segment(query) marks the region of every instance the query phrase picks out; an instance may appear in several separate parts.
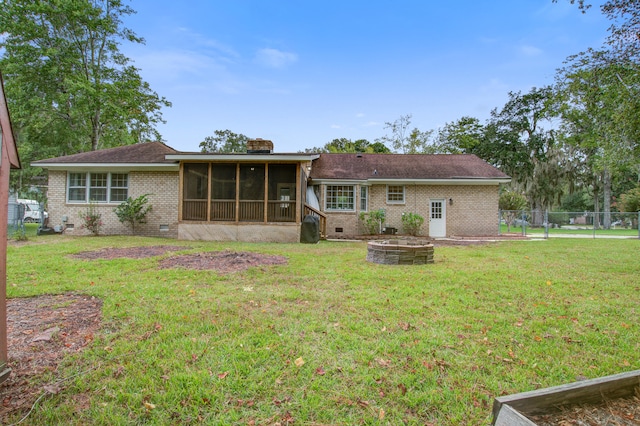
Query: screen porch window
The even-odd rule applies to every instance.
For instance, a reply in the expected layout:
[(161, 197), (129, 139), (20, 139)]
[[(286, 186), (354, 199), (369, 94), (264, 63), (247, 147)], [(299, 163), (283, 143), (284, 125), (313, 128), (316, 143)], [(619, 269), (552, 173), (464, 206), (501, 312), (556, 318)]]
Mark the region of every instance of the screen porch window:
[(124, 173), (114, 173), (104, 172), (96, 173), (74, 172), (68, 174), (67, 189), (67, 201), (70, 203), (85, 203), (89, 202), (102, 203), (119, 203), (127, 200), (128, 194), (128, 174)]
[(184, 173), (183, 184), (183, 219), (188, 220), (207, 220), (207, 204), (208, 182), (208, 164), (202, 163), (195, 163), (193, 164), (185, 164), (183, 172)]
[(325, 206), (326, 206), (325, 210), (330, 211), (355, 211), (354, 185), (328, 185), (326, 188)]
[(256, 223), (275, 222), (296, 222), (297, 206), (296, 201), (298, 164), (246, 163), (214, 163), (184, 163), (182, 171), (183, 186), (182, 191), (182, 207), (181, 220), (212, 222), (252, 222)]
[(296, 211), (296, 164), (270, 164), (268, 170), (268, 199), (267, 222), (294, 222)]
[(239, 203), (240, 207), (239, 216), (239, 221), (244, 222), (264, 222), (264, 205), (265, 183), (265, 164), (240, 164), (240, 182)]
[(387, 185), (387, 202), (391, 204), (403, 204), (405, 201), (405, 195), (404, 186), (400, 185)]
[(236, 201), (236, 164), (212, 164), (211, 173), (211, 208), (210, 219), (213, 221), (235, 221)]

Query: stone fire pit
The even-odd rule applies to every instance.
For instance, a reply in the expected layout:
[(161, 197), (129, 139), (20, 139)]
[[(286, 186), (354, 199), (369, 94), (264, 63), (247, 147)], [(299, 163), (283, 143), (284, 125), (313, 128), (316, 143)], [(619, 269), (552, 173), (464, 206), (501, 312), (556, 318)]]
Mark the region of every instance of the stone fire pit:
[(434, 263), (434, 246), (427, 241), (411, 240), (403, 240), (398, 239), (392, 240), (372, 241), (368, 243), (367, 261), (380, 264), (403, 265), (425, 264)]

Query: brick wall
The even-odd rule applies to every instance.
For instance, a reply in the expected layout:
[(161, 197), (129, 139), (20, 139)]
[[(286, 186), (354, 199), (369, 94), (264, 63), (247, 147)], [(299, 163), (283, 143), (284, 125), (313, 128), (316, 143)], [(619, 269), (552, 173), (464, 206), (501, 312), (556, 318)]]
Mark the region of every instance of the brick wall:
[[(431, 200), (439, 199), (444, 200), (447, 236), (473, 236), (498, 235), (498, 185), (405, 185), (405, 204), (388, 204), (386, 198), (386, 185), (374, 185), (369, 188), (369, 211), (385, 208), (386, 216), (385, 226), (397, 228), (398, 232), (402, 233), (402, 213), (417, 213), (425, 219), (420, 235), (429, 236), (429, 209)], [(327, 233), (329, 238), (344, 237), (363, 234), (358, 217), (360, 204), (359, 200), (360, 190), (356, 186), (356, 212), (341, 212), (337, 213), (327, 212)], [(324, 184), (321, 189), (321, 206), (324, 207)], [(336, 232), (336, 228), (342, 228), (343, 232)], [(448, 203), (451, 198), (452, 204)]]
[[(147, 224), (136, 225), (136, 235), (155, 236), (160, 236), (176, 238), (178, 233), (178, 199), (179, 181), (178, 172), (156, 172), (129, 172), (129, 197), (136, 198), (144, 194), (149, 194), (147, 203), (153, 207), (147, 216)], [(67, 171), (49, 171), (49, 180), (47, 210), (49, 214), (49, 226), (63, 225), (63, 216), (67, 217), (66, 225), (73, 225), (73, 232), (70, 228), (66, 232), (76, 235), (86, 235), (90, 233), (86, 230), (81, 228), (83, 222), (80, 216), (80, 212), (86, 212), (89, 204), (70, 204), (66, 202), (66, 193)], [(96, 211), (101, 214), (103, 224), (100, 233), (104, 235), (132, 234), (130, 228), (119, 221), (114, 211), (118, 203), (112, 204), (96, 204)]]

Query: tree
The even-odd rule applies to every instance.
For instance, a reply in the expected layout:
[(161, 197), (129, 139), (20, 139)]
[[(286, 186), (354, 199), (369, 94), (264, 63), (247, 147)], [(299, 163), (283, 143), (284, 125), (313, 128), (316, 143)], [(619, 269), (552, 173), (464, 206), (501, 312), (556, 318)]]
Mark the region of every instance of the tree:
[[(640, 34), (640, 4), (634, 0), (607, 0), (600, 7), (601, 12), (614, 23), (609, 28), (610, 33), (606, 41), (608, 48), (612, 50), (617, 57), (630, 59), (635, 58), (636, 62), (640, 51), (640, 41), (637, 35)], [(577, 4), (583, 14), (592, 6), (583, 0), (569, 0), (571, 4)], [(555, 4), (558, 0), (552, 0)]]
[(391, 135), (386, 135), (376, 140), (376, 143), (384, 145), (390, 145), (394, 151), (404, 154), (433, 153), (434, 148), (431, 144), (430, 140), (434, 130), (422, 131), (416, 128), (409, 131), (412, 115), (408, 114), (399, 118), (393, 122), (385, 122), (385, 129), (390, 129)]
[[(603, 195), (604, 227), (609, 228), (611, 220), (612, 187), (615, 175), (625, 168), (640, 170), (640, 119), (637, 112), (640, 107), (640, 28), (640, 3), (634, 0), (608, 0), (601, 5), (600, 10), (612, 22), (605, 44), (597, 49), (590, 49), (568, 58), (566, 67), (560, 70), (558, 77), (562, 84), (565, 97), (565, 107), (563, 113), (570, 138), (574, 145), (585, 152), (593, 174), (591, 178), (594, 195), (594, 208), (599, 211), (599, 199), (597, 191), (601, 188)], [(589, 6), (584, 0), (570, 0), (571, 4), (576, 2), (584, 13)]]
[(359, 139), (355, 141), (345, 138), (338, 138), (340, 139), (335, 139), (319, 148), (317, 147), (305, 149), (305, 153), (389, 153), (390, 151), (388, 147), (382, 143), (378, 142), (372, 143), (365, 139)]
[(28, 165), (31, 160), (160, 139), (156, 124), (163, 122), (160, 108), (171, 105), (167, 100), (158, 96), (140, 76), (138, 71), (120, 51), (119, 46), (122, 41), (142, 43), (142, 39), (123, 26), (122, 18), (135, 12), (118, 0), (60, 0), (54, 1), (4, 0), (0, 9), (0, 26), (4, 35), (0, 38), (1, 66), (5, 75), (7, 97), (11, 107), (13, 122), (24, 162)]
[(401, 152), (406, 154), (405, 150), (408, 138), (407, 133), (412, 117), (411, 113), (406, 115), (402, 116), (393, 122), (385, 122), (385, 129), (389, 129), (391, 131), (391, 135), (386, 135), (380, 138), (376, 141), (386, 145), (390, 145), (395, 152), (403, 151)]
[(119, 205), (114, 211), (120, 222), (129, 225), (131, 228), (132, 234), (135, 234), (135, 230), (136, 224), (142, 224), (146, 223), (146, 216), (152, 209), (152, 205), (147, 205), (148, 201), (148, 194), (144, 194), (134, 199), (130, 197), (124, 202)]
[(585, 54), (577, 55), (561, 75), (563, 102), (562, 114), (564, 121), (564, 132), (568, 135), (567, 140), (583, 153), (591, 174), (588, 178), (594, 192), (594, 211), (599, 212), (599, 189), (603, 195), (604, 227), (608, 229), (611, 223), (612, 176), (627, 168), (638, 168), (640, 129), (636, 112), (640, 106), (638, 98), (640, 94), (640, 68), (636, 65), (628, 62), (624, 64), (610, 62), (603, 57), (608, 54), (591, 50)]
[(484, 127), (477, 118), (473, 117), (465, 116), (457, 120), (446, 124), (438, 132), (436, 145), (438, 153), (461, 154), (474, 154), (478, 153), (478, 148), (482, 145), (484, 138)]
[(201, 152), (216, 153), (235, 153), (246, 152), (247, 141), (250, 139), (246, 135), (242, 134), (237, 134), (228, 130), (217, 130), (213, 132), (215, 136), (208, 136), (199, 145), (201, 149)]
[(499, 199), (499, 209), (502, 210), (507, 224), (507, 232), (510, 232), (510, 229), (516, 218), (519, 212), (525, 208), (527, 204), (527, 198), (523, 194), (516, 191), (506, 190), (501, 192)]
[(640, 185), (636, 187), (621, 195), (620, 200), (621, 211), (628, 212), (636, 212), (640, 211)]
[[(526, 194), (534, 212), (540, 212), (551, 207), (552, 200), (560, 199), (564, 187), (561, 183), (567, 170), (562, 148), (555, 139), (552, 120), (557, 115), (555, 92), (550, 86), (541, 88), (533, 88), (527, 93), (509, 93), (509, 99), (501, 111), (493, 110), (488, 124), (485, 128), (485, 137), (481, 145), (477, 145), (475, 151), (482, 158), (499, 167), (513, 178), (512, 187)], [(542, 223), (542, 215), (534, 214), (533, 221), (537, 224)]]

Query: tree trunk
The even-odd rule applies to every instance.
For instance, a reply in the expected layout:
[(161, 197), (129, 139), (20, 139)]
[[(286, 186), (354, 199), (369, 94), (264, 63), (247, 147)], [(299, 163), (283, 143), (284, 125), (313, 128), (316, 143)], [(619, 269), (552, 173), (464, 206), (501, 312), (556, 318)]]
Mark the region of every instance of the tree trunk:
[(611, 176), (609, 170), (605, 168), (603, 175), (603, 211), (604, 215), (603, 220), (603, 229), (611, 229)]
[(594, 187), (594, 210), (593, 225), (594, 229), (598, 229), (600, 227), (599, 214), (600, 209), (599, 196), (599, 191), (597, 191)]

